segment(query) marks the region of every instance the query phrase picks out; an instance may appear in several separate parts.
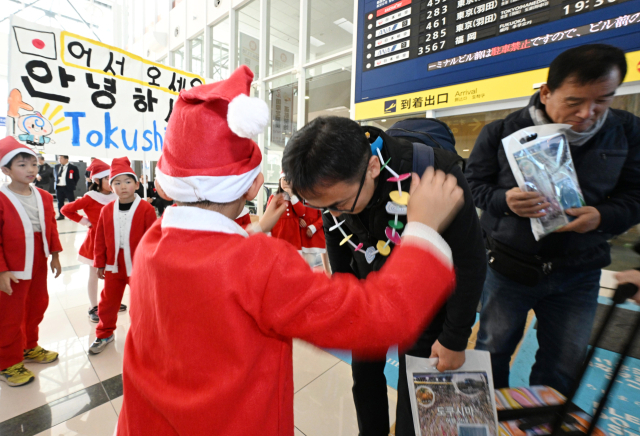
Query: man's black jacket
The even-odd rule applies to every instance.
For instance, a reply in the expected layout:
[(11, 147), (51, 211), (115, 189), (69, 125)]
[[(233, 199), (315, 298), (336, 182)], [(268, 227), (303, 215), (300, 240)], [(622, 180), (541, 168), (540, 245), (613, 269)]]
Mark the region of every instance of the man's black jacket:
[[(486, 271), (486, 255), (477, 214), (473, 202), (470, 190), (460, 168), (455, 163), (459, 158), (446, 150), (434, 149), (435, 159), (435, 168), (449, 171), (456, 176), (459, 186), (464, 189), (465, 205), (442, 236), (451, 247), (456, 275), (457, 285), (454, 293), (436, 318), (441, 321), (432, 323), (425, 333), (430, 333), (442, 330), (437, 340), (446, 348), (457, 351), (466, 349), (472, 326), (475, 322), (477, 305), (482, 292)], [(364, 212), (358, 215), (343, 214), (338, 220), (346, 220), (342, 227), (348, 233), (353, 233), (352, 242), (364, 244), (364, 249), (376, 245), (379, 239), (386, 241), (385, 230), (393, 216), (388, 214), (385, 209), (391, 191), (397, 190), (397, 184), (385, 181), (392, 175), (384, 169), (378, 180), (378, 185), (372, 201)], [(339, 245), (343, 237), (339, 230), (329, 231), (334, 222), (330, 215), (324, 213), (323, 217), (327, 248), (332, 271), (336, 273), (350, 273), (363, 280), (370, 272), (380, 270), (388, 257), (378, 254), (372, 264), (367, 263), (363, 253), (356, 253), (350, 245)], [(403, 139), (390, 137), (377, 128), (365, 127), (365, 131), (370, 133), (372, 142), (381, 134), (384, 142), (382, 152), (385, 162), (391, 157), (390, 167), (399, 174), (412, 172), (413, 156), (413, 144)], [(401, 184), (404, 191), (409, 192), (410, 178)], [(430, 279), (424, 276), (425, 292), (428, 292)], [(402, 216), (398, 218), (406, 225), (406, 216)]]
[[(70, 163), (67, 165), (66, 180), (66, 186), (74, 192), (80, 176), (80, 173), (77, 167)], [(61, 167), (61, 164), (57, 164), (55, 167), (55, 173), (56, 187), (58, 183)]]
[(553, 262), (554, 270), (563, 269), (568, 270), (601, 269), (611, 262), (608, 240), (614, 235), (621, 234), (640, 221), (640, 119), (629, 112), (611, 109), (603, 126), (593, 138), (581, 146), (569, 146), (581, 189), (587, 205), (595, 207), (601, 213), (601, 223), (597, 230), (582, 234), (571, 232), (550, 234), (536, 242), (530, 226), (530, 219), (517, 216), (509, 208), (506, 202), (506, 191), (518, 186), (510, 168), (501, 140), (520, 129), (534, 125), (528, 109), (524, 108), (484, 127), (467, 162), (466, 175), (477, 207), (483, 210), (480, 222), (484, 231), (494, 239), (522, 253), (536, 255)]
[(44, 164), (38, 166), (38, 175), (40, 175), (41, 179), (35, 183), (36, 186), (47, 191), (50, 191), (50, 186), (52, 179), (53, 174), (53, 170), (51, 166), (45, 162)]

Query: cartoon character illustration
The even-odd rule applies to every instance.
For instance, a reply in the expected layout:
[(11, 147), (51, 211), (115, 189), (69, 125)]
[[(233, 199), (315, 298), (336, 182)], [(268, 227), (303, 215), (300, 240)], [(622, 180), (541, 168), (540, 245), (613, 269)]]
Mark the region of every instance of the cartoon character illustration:
[[(9, 108), (7, 113), (9, 117), (13, 118), (14, 123), (13, 136), (19, 140), (36, 147), (36, 149), (42, 150), (45, 144), (49, 143), (54, 144), (54, 140), (48, 137), (53, 131), (52, 123), (39, 112), (33, 110), (32, 106), (22, 101), (22, 97), (21, 92), (17, 89), (13, 89), (10, 93), (8, 101)], [(19, 109), (34, 111), (20, 116)], [(16, 135), (17, 129), (25, 133)]]

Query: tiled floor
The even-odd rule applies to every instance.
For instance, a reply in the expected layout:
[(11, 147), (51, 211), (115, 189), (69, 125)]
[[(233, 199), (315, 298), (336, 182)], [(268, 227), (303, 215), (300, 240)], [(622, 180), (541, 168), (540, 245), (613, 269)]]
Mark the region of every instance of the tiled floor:
[[(122, 404), (121, 392), (110, 387), (122, 372), (122, 361), (125, 338), (130, 324), (129, 312), (119, 313), (115, 342), (100, 355), (88, 357), (87, 351), (95, 336), (95, 324), (89, 322), (87, 315), (89, 301), (86, 292), (88, 268), (76, 260), (77, 251), (85, 237), (84, 228), (68, 220), (58, 222), (61, 241), (65, 251), (60, 255), (64, 273), (57, 279), (49, 278), (50, 304), (40, 328), (42, 346), (60, 352), (60, 361), (51, 365), (28, 365), (36, 374), (36, 381), (24, 387), (12, 388), (0, 382), (0, 435), (7, 436), (31, 434), (40, 436), (83, 435), (100, 436), (112, 435)], [(351, 367), (330, 354), (302, 341), (294, 341), (295, 435), (357, 435), (357, 424), (351, 392)], [(395, 414), (396, 392), (389, 387), (390, 409), (393, 419)], [(130, 291), (126, 290), (123, 303), (128, 304)]]
[[(53, 365), (28, 365), (37, 375), (35, 383), (19, 388), (11, 388), (0, 382), (0, 436), (24, 435), (112, 435), (122, 404), (121, 372), (124, 344), (130, 321), (128, 312), (119, 313), (115, 342), (100, 355), (88, 357), (87, 351), (95, 336), (95, 324), (90, 323), (87, 316), (89, 301), (85, 291), (89, 268), (76, 260), (77, 251), (86, 236), (84, 228), (68, 220), (59, 222), (60, 237), (65, 250), (61, 256), (63, 275), (57, 279), (49, 277), (50, 304), (40, 327), (42, 346), (60, 352), (60, 360)], [(357, 424), (351, 391), (351, 369), (349, 365), (330, 354), (302, 341), (295, 341), (293, 350), (295, 398), (294, 402), (295, 436), (352, 436), (357, 435)], [(389, 407), (391, 422), (395, 421), (396, 390), (388, 387)], [(602, 280), (603, 287), (614, 288), (613, 274), (605, 271)], [(130, 293), (126, 290), (123, 303), (128, 304)], [(475, 331), (470, 343), (475, 340)], [(610, 291), (603, 289), (603, 295)]]

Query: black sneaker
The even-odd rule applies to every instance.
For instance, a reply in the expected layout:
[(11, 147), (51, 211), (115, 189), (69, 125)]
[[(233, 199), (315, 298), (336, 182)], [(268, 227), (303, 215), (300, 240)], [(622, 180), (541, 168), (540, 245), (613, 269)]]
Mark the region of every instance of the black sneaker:
[(65, 218), (64, 216), (60, 214), (56, 219), (57, 220), (64, 220)]
[(125, 304), (121, 304), (120, 307), (119, 312), (123, 312), (127, 310), (127, 306)]
[(96, 306), (94, 307), (88, 311), (88, 315), (91, 322), (97, 323), (100, 321), (97, 312), (98, 314), (98, 306)]

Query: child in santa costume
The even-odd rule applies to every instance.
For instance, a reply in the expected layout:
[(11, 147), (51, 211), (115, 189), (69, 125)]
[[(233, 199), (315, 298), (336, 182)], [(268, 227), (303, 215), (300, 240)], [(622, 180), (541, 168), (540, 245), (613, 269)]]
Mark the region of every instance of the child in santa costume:
[[(372, 356), (384, 355), (390, 343), (410, 344), (446, 300), (455, 282), (450, 250), (442, 238), (425, 223), (437, 228), (460, 200), (461, 192), (442, 172), (415, 183), (403, 243), (394, 252), (383, 270), (363, 282), (348, 274), (336, 274), (332, 279), (312, 271), (290, 243), (260, 234), (250, 235), (234, 222), (246, 201), (255, 198), (263, 182), (260, 148), (250, 139), (262, 131), (269, 117), (265, 102), (248, 96), (253, 74), (243, 65), (226, 80), (180, 92), (166, 132), (163, 152), (157, 167), (158, 192), (175, 200), (179, 206), (167, 209), (162, 219), (153, 225), (139, 246), (131, 278), (133, 311), (124, 354), (124, 398), (116, 435), (195, 436), (216, 434), (231, 435), (294, 436), (293, 403), (292, 337), (298, 337), (321, 346), (356, 350)], [(279, 195), (273, 198), (257, 227), (269, 232), (287, 206)], [(439, 207), (430, 209), (420, 206), (434, 201)]]
[(58, 360), (58, 353), (46, 350), (38, 345), (39, 325), (48, 306), (49, 299), (47, 285), (47, 258), (51, 255), (51, 269), (57, 279), (61, 272), (58, 254), (62, 249), (59, 239), (52, 196), (47, 192), (31, 185), (38, 173), (37, 156), (34, 151), (18, 142), (12, 136), (0, 140), (0, 165), (3, 173), (11, 178), (11, 184), (0, 186), (0, 379), (10, 386), (21, 386), (34, 380), (34, 374), (24, 366), (22, 362), (45, 364)]
[[(300, 252), (302, 251), (301, 228), (306, 228), (307, 224), (304, 218), (305, 211), (305, 207), (296, 196), (292, 194), (285, 180), (284, 173), (280, 173), (279, 186), (277, 194), (283, 194), (286, 206), (285, 211), (271, 231), (271, 235), (276, 238), (284, 240), (288, 242), (292, 245)], [(268, 206), (274, 198), (274, 194), (268, 200)]]
[(147, 201), (143, 201), (136, 193), (139, 185), (137, 177), (131, 168), (129, 158), (123, 157), (112, 160), (108, 183), (117, 196), (116, 200), (103, 207), (99, 217), (94, 246), (94, 267), (98, 268), (98, 277), (105, 280), (105, 284), (98, 307), (99, 323), (96, 329), (96, 339), (88, 349), (91, 354), (100, 354), (108, 344), (114, 340), (114, 332), (116, 328), (117, 315), (121, 307), (122, 298), (132, 272), (132, 263), (136, 249), (145, 233), (157, 219), (154, 208)]
[[(114, 201), (118, 198), (111, 190), (109, 183), (110, 166), (98, 159), (94, 159), (88, 169), (92, 182), (88, 192), (81, 198), (64, 206), (60, 211), (64, 216), (89, 228), (84, 241), (79, 251), (78, 260), (83, 263), (89, 265), (88, 293), (90, 304), (88, 315), (90, 320), (95, 323), (99, 322), (98, 311), (98, 270), (94, 265), (94, 244), (98, 222), (102, 208), (109, 203)], [(79, 210), (83, 210), (86, 217), (79, 214)], [(121, 305), (121, 311), (126, 310), (126, 306)]]

